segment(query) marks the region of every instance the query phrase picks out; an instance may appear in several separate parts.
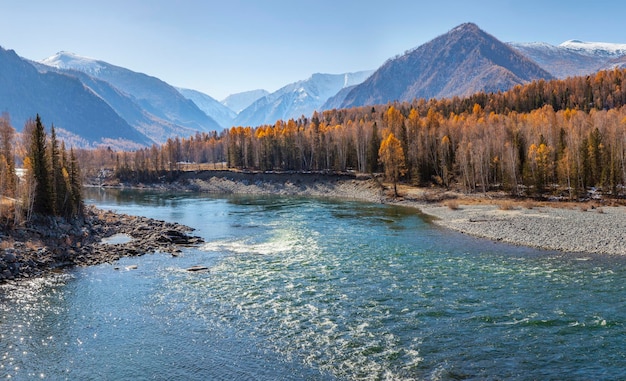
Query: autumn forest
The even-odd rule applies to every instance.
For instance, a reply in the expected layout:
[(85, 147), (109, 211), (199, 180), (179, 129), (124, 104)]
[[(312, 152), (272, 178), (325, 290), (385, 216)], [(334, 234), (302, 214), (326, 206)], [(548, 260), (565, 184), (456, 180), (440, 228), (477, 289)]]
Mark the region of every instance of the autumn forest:
[(355, 171), (363, 173), (384, 173), (389, 181), (459, 188), (467, 192), (502, 190), (521, 196), (558, 196), (571, 199), (583, 198), (592, 187), (612, 197), (624, 196), (626, 180), (626, 98), (626, 70), (615, 69), (588, 76), (519, 85), (507, 92), (475, 94), (465, 98), (436, 99), (327, 111), (304, 117), (256, 127), (233, 127), (220, 133), (199, 133), (188, 138), (171, 138), (165, 144), (128, 152), (115, 152), (105, 148), (77, 151), (84, 172), (93, 175), (105, 168), (113, 169), (122, 180), (149, 181), (175, 173), (183, 163), (208, 163), (210, 167), (265, 171)]

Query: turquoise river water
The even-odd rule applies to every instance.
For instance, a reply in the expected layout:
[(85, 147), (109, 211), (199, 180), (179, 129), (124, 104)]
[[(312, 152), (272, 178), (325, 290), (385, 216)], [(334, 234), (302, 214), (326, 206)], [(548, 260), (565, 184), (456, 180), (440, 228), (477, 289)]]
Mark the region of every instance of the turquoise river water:
[[(103, 208), (177, 222), (194, 227), (207, 242), (195, 248), (186, 248), (178, 258), (161, 253), (123, 259), (116, 263), (77, 269), (48, 278), (0, 286), (0, 379), (94, 380), (611, 380), (626, 379), (626, 258), (534, 250), (480, 240), (435, 227), (412, 209), (356, 202), (298, 198), (214, 196), (131, 191), (88, 190), (87, 201)], [(188, 272), (184, 269), (196, 265), (208, 266), (208, 272)]]

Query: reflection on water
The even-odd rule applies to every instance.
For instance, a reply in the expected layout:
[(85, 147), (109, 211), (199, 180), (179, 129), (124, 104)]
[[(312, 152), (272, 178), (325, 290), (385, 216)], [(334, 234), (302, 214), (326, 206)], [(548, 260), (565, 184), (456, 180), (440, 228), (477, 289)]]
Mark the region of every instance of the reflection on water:
[[(179, 222), (196, 227), (207, 243), (184, 251), (179, 258), (158, 254), (123, 259), (116, 263), (77, 270), (51, 278), (0, 287), (0, 377), (59, 379), (248, 379), (253, 380), (512, 379), (626, 379), (625, 320), (625, 260), (620, 257), (563, 254), (508, 246), (470, 238), (430, 226), (410, 209), (378, 205), (296, 198), (252, 197), (227, 198), (126, 191), (104, 192), (97, 190), (86, 194), (89, 202), (123, 212)], [(184, 271), (196, 265), (209, 267), (208, 273)], [(134, 271), (114, 271), (134, 264)]]
[(101, 241), (102, 244), (107, 244), (111, 245), (120, 244), (124, 244), (132, 241), (132, 237), (127, 234), (119, 233), (121, 234), (115, 234), (109, 237), (103, 238)]

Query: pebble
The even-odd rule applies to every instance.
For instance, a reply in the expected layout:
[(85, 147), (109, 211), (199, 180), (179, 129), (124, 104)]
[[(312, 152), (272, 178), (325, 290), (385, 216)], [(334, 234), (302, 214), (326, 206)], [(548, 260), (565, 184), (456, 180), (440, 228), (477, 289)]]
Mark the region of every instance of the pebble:
[(438, 225), (475, 236), (514, 244), (542, 249), (576, 253), (590, 253), (620, 255), (626, 254), (626, 241), (623, 237), (626, 230), (626, 207), (604, 207), (600, 209), (587, 211), (571, 208), (540, 207), (529, 209), (520, 207), (512, 210), (500, 210), (497, 205), (461, 205), (457, 211), (444, 206), (414, 205), (426, 214), (437, 217), (433, 222)]

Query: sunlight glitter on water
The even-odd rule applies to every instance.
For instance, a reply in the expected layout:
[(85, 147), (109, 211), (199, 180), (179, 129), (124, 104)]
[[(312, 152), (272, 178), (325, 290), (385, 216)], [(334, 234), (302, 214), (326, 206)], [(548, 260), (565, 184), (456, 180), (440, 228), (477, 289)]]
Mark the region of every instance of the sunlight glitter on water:
[[(137, 270), (120, 272), (108, 265), (76, 270), (64, 280), (27, 291), (4, 288), (0, 313), (0, 351), (5, 369), (0, 368), (0, 377), (44, 374), (51, 379), (86, 379), (95, 368), (102, 379), (152, 378), (274, 380), (346, 380), (557, 379), (565, 374), (578, 379), (626, 379), (623, 338), (626, 333), (626, 260), (589, 255), (571, 256), (484, 242), (434, 228), (406, 209), (380, 205), (272, 198), (202, 199), (177, 195), (171, 202), (150, 194), (151, 208), (135, 194), (130, 204), (119, 203), (123, 213), (186, 216), (190, 224), (204, 222), (198, 229), (208, 243), (198, 248), (188, 248), (178, 257), (156, 254), (121, 260), (115, 266), (138, 265)], [(210, 271), (193, 274), (183, 270), (199, 263)], [(12, 298), (23, 293), (24, 303)]]

